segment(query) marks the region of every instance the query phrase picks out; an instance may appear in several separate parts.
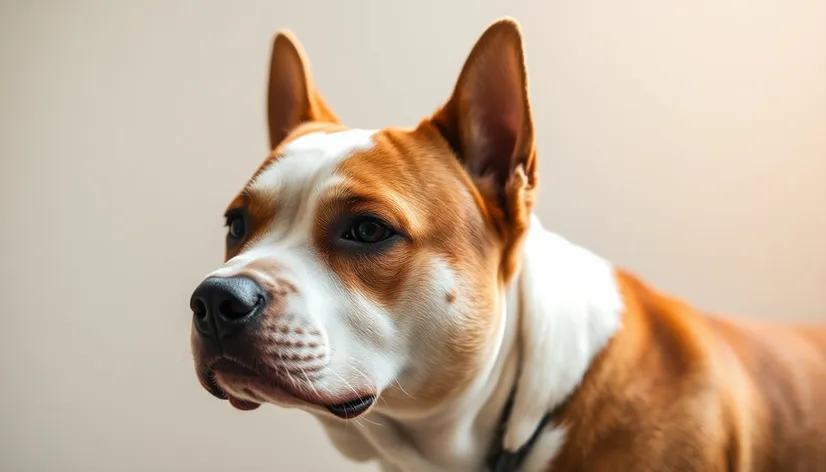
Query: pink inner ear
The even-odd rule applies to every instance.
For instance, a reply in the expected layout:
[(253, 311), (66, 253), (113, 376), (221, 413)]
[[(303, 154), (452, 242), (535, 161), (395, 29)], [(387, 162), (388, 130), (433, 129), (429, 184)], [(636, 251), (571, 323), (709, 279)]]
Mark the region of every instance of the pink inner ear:
[(477, 121), (471, 125), (474, 129), (473, 148), (470, 149), (470, 158), (468, 164), (469, 169), (476, 175), (483, 175), (492, 172), (499, 176), (506, 174), (510, 171), (513, 155), (517, 140), (518, 126), (514, 115), (507, 113), (497, 115), (492, 111), (486, 111), (484, 116), (480, 115)]
[(509, 173), (525, 115), (522, 77), (520, 71), (513, 57), (492, 57), (488, 54), (481, 56), (473, 68), (465, 92), (464, 105), (467, 118), (465, 136), (467, 147), (466, 163), (470, 170), (478, 175), (491, 172), (502, 178)]

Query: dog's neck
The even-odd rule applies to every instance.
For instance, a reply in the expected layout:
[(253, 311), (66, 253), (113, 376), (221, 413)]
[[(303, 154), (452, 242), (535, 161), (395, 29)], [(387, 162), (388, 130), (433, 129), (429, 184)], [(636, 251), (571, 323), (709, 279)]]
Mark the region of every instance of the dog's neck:
[[(505, 448), (512, 451), (518, 449), (536, 429), (542, 416), (575, 390), (593, 358), (619, 328), (622, 306), (612, 267), (599, 257), (544, 229), (534, 216), (524, 247), (523, 260), (519, 272), (506, 288), (503, 313), (493, 356), (469, 388), (454, 400), (425, 416), (404, 419), (377, 412), (370, 414), (360, 426), (342, 430), (341, 425), (321, 419), (334, 442), (342, 452), (354, 459), (377, 458), (387, 471), (484, 471), (484, 459), (492, 441), (507, 399), (516, 385), (515, 402), (504, 439)], [(564, 439), (564, 429), (548, 428), (522, 467), (525, 472), (546, 467)]]

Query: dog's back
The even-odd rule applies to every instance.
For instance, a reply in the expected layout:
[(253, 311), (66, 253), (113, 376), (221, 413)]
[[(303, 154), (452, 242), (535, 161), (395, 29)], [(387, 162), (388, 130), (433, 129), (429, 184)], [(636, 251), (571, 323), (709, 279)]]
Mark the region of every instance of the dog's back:
[(718, 337), (735, 355), (730, 369), (740, 369), (748, 380), (742, 393), (734, 397), (735, 403), (729, 408), (742, 409), (742, 404), (751, 404), (753, 408), (742, 413), (743, 418), (732, 425), (736, 440), (731, 446), (737, 465), (752, 465), (748, 470), (809, 471), (826, 470), (826, 412), (822, 404), (826, 396), (826, 329), (810, 327), (772, 324), (742, 323), (714, 319), (710, 323)]

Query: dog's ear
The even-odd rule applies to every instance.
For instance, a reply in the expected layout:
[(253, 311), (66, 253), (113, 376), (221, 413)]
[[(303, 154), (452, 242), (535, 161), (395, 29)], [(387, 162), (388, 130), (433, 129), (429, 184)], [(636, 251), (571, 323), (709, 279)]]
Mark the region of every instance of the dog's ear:
[(431, 122), (440, 131), (473, 180), (486, 205), (486, 213), (504, 243), (501, 273), (504, 280), (508, 280), (517, 270), (519, 263), (519, 249), (529, 227), (538, 181), (535, 138), (528, 93), (528, 82), (520, 28), (514, 20), (505, 18), (495, 22), (482, 34), (465, 62), (451, 97), (432, 117)]
[(434, 115), (432, 122), (438, 127), (472, 177), (491, 177), (499, 192), (507, 192), (506, 187), (516, 173), (524, 174), (528, 186), (532, 189), (537, 178), (534, 131), (528, 93), (528, 83), (520, 27), (513, 19), (505, 18), (494, 22), (480, 37), (465, 63), (451, 97), (443, 107)]
[(323, 99), (313, 84), (308, 61), (300, 44), (289, 30), (280, 30), (273, 41), (267, 101), (267, 106), (270, 146), (273, 150), (299, 124), (311, 121), (338, 122), (338, 119)]

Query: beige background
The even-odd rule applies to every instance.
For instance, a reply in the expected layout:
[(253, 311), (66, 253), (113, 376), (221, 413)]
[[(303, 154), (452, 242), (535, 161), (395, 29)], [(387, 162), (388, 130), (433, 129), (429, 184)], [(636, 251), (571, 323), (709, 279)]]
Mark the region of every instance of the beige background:
[(0, 12), (0, 186), (2, 281), (0, 340), (0, 471), (90, 471), (364, 470), (342, 463), (309, 415), (267, 408), (245, 415), (211, 398), (195, 381), (188, 349), (188, 297), (202, 276), (222, 260), (222, 209), (266, 153), (263, 100), (270, 41), (276, 28), (289, 26), (305, 44), (322, 91), (342, 117), (353, 126), (413, 125), (446, 98), (467, 52), (486, 24), (506, 13), (523, 22), (545, 186), (538, 211), (549, 226), (649, 279), (654, 284), (712, 310), (760, 316), (825, 318), (826, 312), (826, 4), (823, 0), (575, 1), (490, 2), (214, 1), (52, 1), (3, 1)]

